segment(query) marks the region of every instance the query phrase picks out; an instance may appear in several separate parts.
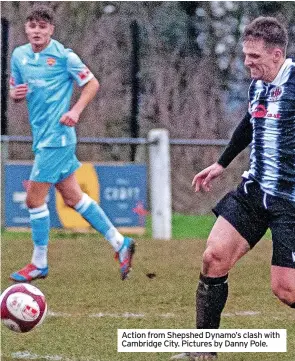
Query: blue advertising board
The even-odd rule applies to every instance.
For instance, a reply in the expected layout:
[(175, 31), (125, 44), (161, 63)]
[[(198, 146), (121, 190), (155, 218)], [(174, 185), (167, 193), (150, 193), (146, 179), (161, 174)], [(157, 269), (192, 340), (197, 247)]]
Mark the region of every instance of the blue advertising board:
[[(83, 163), (81, 168), (76, 172), (77, 178), (82, 190), (99, 203), (112, 222), (117, 227), (145, 227), (145, 220), (147, 204), (147, 174), (146, 165), (142, 164), (101, 164)], [(27, 185), (32, 166), (32, 164), (9, 162), (5, 165), (5, 227), (29, 227), (29, 215), (25, 202)], [(60, 194), (59, 194), (52, 185), (46, 201), (48, 205), (50, 213), (51, 225), (54, 228), (74, 228), (79, 229), (89, 227), (88, 223), (76, 212), (65, 205)]]

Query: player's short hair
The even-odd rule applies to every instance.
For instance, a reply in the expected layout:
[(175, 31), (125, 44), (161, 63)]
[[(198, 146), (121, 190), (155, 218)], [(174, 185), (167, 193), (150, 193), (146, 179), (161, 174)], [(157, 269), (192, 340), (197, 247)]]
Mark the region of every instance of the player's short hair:
[(255, 19), (249, 24), (245, 27), (242, 38), (243, 41), (246, 41), (250, 39), (260, 39), (264, 40), (266, 47), (274, 47), (276, 46), (282, 49), (285, 54), (288, 43), (288, 33), (286, 27), (274, 17), (264, 17), (262, 16)]
[(28, 12), (26, 18), (26, 22), (36, 20), (34, 21), (39, 21), (41, 20), (51, 24), (55, 23), (54, 22), (54, 11), (48, 6), (41, 4), (35, 4)]

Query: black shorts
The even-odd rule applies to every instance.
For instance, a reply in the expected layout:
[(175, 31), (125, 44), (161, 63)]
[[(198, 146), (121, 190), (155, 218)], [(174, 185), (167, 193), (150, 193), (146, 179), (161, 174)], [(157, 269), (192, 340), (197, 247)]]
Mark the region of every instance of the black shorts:
[(234, 227), (248, 242), (251, 248), (255, 246), (269, 228), (272, 234), (273, 248), (272, 265), (291, 268), (295, 268), (295, 202), (279, 197), (268, 194), (261, 190), (259, 184), (255, 180), (249, 179), (244, 179), (235, 191), (228, 193), (216, 206), (213, 210), (216, 216), (221, 216), (234, 226)]

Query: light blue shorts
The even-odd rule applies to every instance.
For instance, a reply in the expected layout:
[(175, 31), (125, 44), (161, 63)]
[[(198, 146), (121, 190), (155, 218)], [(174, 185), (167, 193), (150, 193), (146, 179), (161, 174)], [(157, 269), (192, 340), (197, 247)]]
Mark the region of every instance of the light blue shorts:
[(63, 147), (47, 147), (37, 150), (35, 154), (35, 158), (33, 166), (30, 177), (30, 180), (38, 182), (46, 182), (55, 184), (60, 182), (68, 177), (78, 169), (81, 165), (77, 158), (75, 154), (76, 148), (76, 144)]

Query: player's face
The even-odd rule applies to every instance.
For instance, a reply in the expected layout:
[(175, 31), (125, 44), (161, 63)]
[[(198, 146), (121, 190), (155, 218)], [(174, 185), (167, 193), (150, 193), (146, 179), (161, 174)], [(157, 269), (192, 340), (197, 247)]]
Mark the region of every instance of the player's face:
[[(248, 39), (243, 44), (243, 52), (245, 56), (244, 64), (250, 70), (251, 78), (264, 81), (269, 82), (273, 81), (277, 73), (278, 55), (282, 55), (280, 49), (274, 48), (266, 48), (264, 40), (260, 39)], [(280, 54), (277, 53), (280, 52)]]
[(51, 24), (45, 21), (41, 20), (37, 21), (38, 20), (34, 20), (26, 22), (25, 27), (25, 31), (29, 41), (31, 44), (34, 51), (40, 51), (44, 49), (49, 43), (54, 30), (54, 26)]

